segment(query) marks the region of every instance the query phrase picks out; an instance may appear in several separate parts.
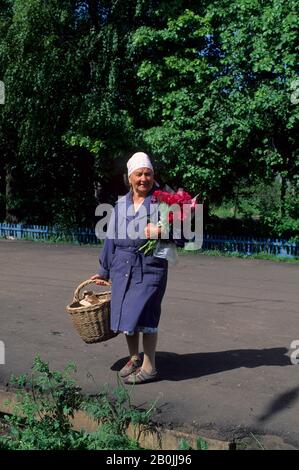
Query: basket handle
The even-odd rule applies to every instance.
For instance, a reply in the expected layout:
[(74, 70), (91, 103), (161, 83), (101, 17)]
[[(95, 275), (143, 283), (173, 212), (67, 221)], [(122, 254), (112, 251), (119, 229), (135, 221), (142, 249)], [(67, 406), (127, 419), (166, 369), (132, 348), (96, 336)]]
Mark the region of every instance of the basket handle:
[[(79, 301), (80, 301), (80, 291), (85, 287), (90, 284), (96, 284), (96, 280), (98, 279), (93, 280), (89, 279), (79, 284), (74, 293), (74, 302)], [(105, 280), (101, 279), (99, 279), (102, 283), (102, 285), (109, 286), (111, 286), (111, 283)]]

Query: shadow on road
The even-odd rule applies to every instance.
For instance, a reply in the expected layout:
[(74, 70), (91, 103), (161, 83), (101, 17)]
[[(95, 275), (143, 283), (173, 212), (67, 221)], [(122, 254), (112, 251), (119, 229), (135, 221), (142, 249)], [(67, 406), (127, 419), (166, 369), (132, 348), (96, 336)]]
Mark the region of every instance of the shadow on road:
[[(243, 367), (250, 368), (254, 368), (262, 366), (290, 366), (291, 362), (287, 355), (288, 349), (282, 347), (280, 348), (258, 349), (245, 349), (222, 351), (201, 353), (181, 354), (166, 352), (157, 352), (157, 366), (161, 380), (177, 381), (201, 377), (239, 368)], [(124, 365), (127, 359), (120, 359), (110, 369), (117, 371)]]
[(271, 419), (274, 415), (280, 412), (286, 408), (291, 408), (294, 404), (299, 398), (299, 386), (281, 394), (271, 402), (264, 414), (259, 417), (258, 421), (262, 423), (267, 421)]

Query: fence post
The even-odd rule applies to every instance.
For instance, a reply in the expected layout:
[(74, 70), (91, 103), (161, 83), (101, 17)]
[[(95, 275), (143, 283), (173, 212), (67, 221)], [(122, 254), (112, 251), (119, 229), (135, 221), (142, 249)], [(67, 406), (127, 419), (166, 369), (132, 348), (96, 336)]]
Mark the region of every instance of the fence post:
[(16, 238), (19, 239), (21, 238), (21, 224), (16, 224)]

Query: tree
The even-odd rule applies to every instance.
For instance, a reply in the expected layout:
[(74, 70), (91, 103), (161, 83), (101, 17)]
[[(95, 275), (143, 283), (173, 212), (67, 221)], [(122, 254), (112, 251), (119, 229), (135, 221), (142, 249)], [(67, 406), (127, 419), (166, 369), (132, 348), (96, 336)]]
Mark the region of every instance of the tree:
[[(1, 110), (1, 143), (6, 174), (6, 194), (7, 220), (14, 221), (18, 220), (42, 223), (68, 221), (71, 225), (77, 222), (76, 215), (80, 216), (81, 201), (86, 203), (88, 213), (88, 200), (93, 189), (88, 172), (84, 171), (79, 153), (69, 149), (62, 141), (62, 135), (68, 127), (73, 110), (74, 99), (80, 94), (80, 86), (82, 75), (80, 62), (77, 51), (79, 29), (76, 18), (76, 4), (70, 0), (45, 2), (41, 0), (14, 0), (13, 5), (13, 15), (1, 48), (1, 59), (3, 74), (7, 92), (5, 105)], [(85, 191), (81, 180), (86, 174)], [(80, 192), (77, 196), (76, 185), (80, 187)]]
[[(5, 67), (3, 50), (4, 48), (4, 39), (6, 35), (12, 19), (12, 2), (9, 0), (1, 0), (0, 5), (0, 80), (3, 81)], [(2, 114), (0, 113), (0, 221), (5, 217), (6, 208), (5, 207), (6, 181), (5, 164), (4, 159), (5, 149), (3, 140), (1, 132), (3, 125), (1, 118)], [(0, 111), (2, 106), (4, 105), (0, 105)]]
[(180, 6), (164, 25), (147, 27), (142, 26), (136, 31), (132, 43), (132, 53), (139, 58), (138, 71), (140, 104), (144, 121), (140, 130), (142, 137), (150, 150), (157, 155), (165, 169), (164, 174), (174, 183), (182, 181), (189, 189), (221, 196), (229, 194), (239, 182), (252, 181), (258, 176), (267, 179), (279, 174), (290, 180), (294, 179), (298, 168), (296, 158), (298, 146), (296, 127), (298, 120), (298, 108), (290, 102), (290, 88), (297, 75), (296, 56), (296, 20), (299, 5), (294, 0), (236, 1), (223, 1), (189, 4), (189, 9), (182, 10), (186, 2), (174, 2), (175, 6)]
[(282, 194), (284, 198), (286, 180), (293, 182), (298, 170), (298, 134), (296, 130), (298, 123), (299, 109), (291, 103), (291, 86), (298, 75), (296, 35), (299, 8), (298, 2), (291, 0), (284, 1), (280, 0), (252, 1), (243, 0), (236, 2), (224, 1), (220, 8), (208, 7), (207, 14), (211, 19), (215, 34), (213, 39), (222, 52), (220, 64), (222, 71), (211, 85), (211, 91), (220, 97), (219, 102), (224, 104), (228, 119), (230, 135), (225, 131), (227, 142), (226, 148), (240, 149), (241, 153), (237, 151), (235, 155), (238, 160), (232, 161), (233, 176), (238, 180), (242, 172), (251, 181), (258, 176), (272, 182), (276, 175), (282, 178)]
[(92, 223), (97, 200), (113, 201), (126, 190), (120, 183), (128, 155), (136, 150), (146, 150), (153, 156), (158, 175), (171, 186), (184, 186), (192, 192), (218, 199), (234, 194), (243, 185), (280, 178), (282, 199), (289, 184), (295, 188), (298, 171), (298, 106), (289, 98), (298, 75), (296, 34), (298, 7), (296, 0), (143, 0), (122, 1), (118, 0), (0, 0), (0, 79), (6, 84), (6, 104), (0, 107), (0, 218), (6, 205), (6, 220), (79, 225)]
[(111, 0), (103, 2), (85, 2), (85, 9), (81, 19), (85, 21), (87, 27), (78, 44), (81, 54), (82, 66), (86, 72), (82, 84), (81, 94), (76, 103), (69, 128), (64, 137), (65, 142), (74, 148), (86, 149), (94, 158), (94, 171), (95, 185), (100, 188), (99, 199), (111, 202), (115, 200), (119, 194), (125, 190), (121, 183), (126, 160), (129, 153), (134, 145), (133, 140), (133, 125), (130, 110), (132, 106), (131, 92), (132, 88), (132, 65), (127, 55), (127, 42), (134, 26), (135, 2), (120, 2)]

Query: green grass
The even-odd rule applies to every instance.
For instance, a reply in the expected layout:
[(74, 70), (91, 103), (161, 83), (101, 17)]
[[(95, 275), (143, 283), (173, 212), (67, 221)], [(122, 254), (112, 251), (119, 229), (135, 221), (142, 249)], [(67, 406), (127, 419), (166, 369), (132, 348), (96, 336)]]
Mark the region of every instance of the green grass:
[[(23, 238), (19, 239), (15, 238), (14, 241), (25, 241), (41, 243), (48, 244), (63, 244), (72, 245), (83, 246), (92, 247), (90, 246), (96, 247), (100, 247), (103, 243), (104, 242), (99, 240), (97, 244), (93, 243), (81, 243), (78, 241), (73, 239), (73, 237), (69, 235), (50, 235), (48, 239), (38, 239), (28, 236), (24, 236)], [(0, 240), (4, 240), (7, 238), (5, 237), (0, 237)]]
[(292, 258), (279, 256), (271, 254), (264, 252), (257, 253), (250, 255), (234, 252), (232, 253), (219, 250), (201, 250), (189, 251), (182, 249), (178, 249), (178, 253), (181, 255), (190, 255), (190, 254), (194, 256), (198, 255), (211, 256), (225, 257), (236, 258), (249, 259), (247, 260), (254, 259), (265, 260), (282, 262), (287, 263), (299, 263), (299, 257)]

